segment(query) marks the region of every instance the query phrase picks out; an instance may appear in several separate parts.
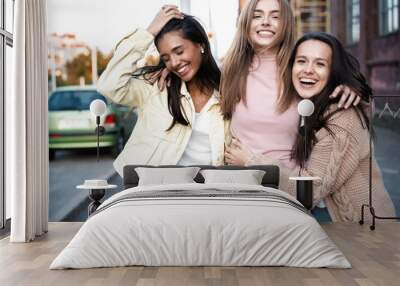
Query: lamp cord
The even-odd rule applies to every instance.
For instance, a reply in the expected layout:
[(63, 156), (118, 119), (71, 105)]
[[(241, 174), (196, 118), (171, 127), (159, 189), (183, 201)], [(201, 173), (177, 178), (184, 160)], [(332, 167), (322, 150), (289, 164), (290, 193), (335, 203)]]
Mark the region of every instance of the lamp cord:
[(307, 128), (306, 119), (307, 118), (303, 117), (304, 119), (304, 123), (303, 121), (304, 125), (304, 150), (303, 167), (304, 167), (306, 161), (307, 149)]
[(369, 132), (369, 205), (372, 206), (372, 154), (373, 150), (372, 145), (372, 134), (374, 111), (373, 113), (374, 98), (372, 94), (371, 96), (370, 114), (370, 118), (369, 125), (370, 123)]
[(97, 162), (99, 162), (99, 134), (100, 130), (99, 126), (100, 122), (100, 116), (98, 116), (96, 117), (97, 129), (96, 128), (97, 132), (96, 131), (97, 135)]

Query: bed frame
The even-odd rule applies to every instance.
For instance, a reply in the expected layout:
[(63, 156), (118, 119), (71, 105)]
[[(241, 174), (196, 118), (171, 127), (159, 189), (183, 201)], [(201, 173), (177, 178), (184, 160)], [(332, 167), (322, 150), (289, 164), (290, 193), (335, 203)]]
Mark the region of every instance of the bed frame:
[[(220, 166), (198, 165), (202, 170), (207, 169), (232, 170), (246, 170), (251, 169), (262, 170), (267, 171), (263, 178), (262, 183), (263, 186), (270, 187), (278, 189), (279, 185), (279, 167), (275, 165), (262, 165), (242, 167), (243, 166)], [(123, 170), (123, 183), (124, 189), (135, 187), (138, 185), (139, 178), (134, 168), (141, 167), (147, 167), (152, 168), (156, 167), (161, 168), (177, 168), (185, 166), (171, 165), (156, 166), (148, 165), (126, 165)], [(204, 179), (200, 173), (193, 179), (198, 183), (204, 183)]]

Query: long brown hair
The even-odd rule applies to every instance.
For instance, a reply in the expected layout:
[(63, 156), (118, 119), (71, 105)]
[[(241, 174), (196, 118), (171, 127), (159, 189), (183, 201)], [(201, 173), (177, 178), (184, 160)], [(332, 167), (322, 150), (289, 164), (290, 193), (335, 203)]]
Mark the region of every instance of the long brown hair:
[[(331, 136), (336, 137), (331, 129), (328, 120), (335, 114), (340, 111), (340, 108), (329, 112), (329, 107), (333, 104), (338, 102), (340, 98), (330, 98), (331, 94), (338, 85), (345, 85), (356, 92), (365, 102), (370, 102), (372, 97), (372, 90), (368, 84), (366, 79), (361, 72), (357, 59), (345, 50), (342, 44), (333, 36), (326, 33), (318, 32), (312, 32), (305, 35), (298, 40), (294, 48), (289, 61), (288, 69), (291, 73), (299, 46), (303, 43), (310, 40), (319, 41), (329, 45), (332, 51), (330, 74), (327, 84), (319, 94), (309, 99), (313, 101), (315, 108), (314, 113), (305, 119), (307, 126), (306, 130), (300, 128), (300, 132), (298, 132), (296, 140), (291, 153), (291, 159), (294, 159), (302, 168), (308, 159), (316, 142), (316, 133), (322, 128), (326, 129)], [(353, 107), (356, 110), (360, 120), (365, 127), (369, 129), (369, 119), (364, 110), (357, 106)], [(298, 98), (300, 97), (294, 87), (291, 79), (290, 83), (285, 90), (285, 94), (290, 93), (294, 94)], [(373, 133), (374, 130), (368, 130)]]
[[(204, 52), (201, 56), (201, 64), (195, 76), (195, 78), (201, 90), (210, 90), (219, 89), (221, 73), (212, 55), (207, 35), (204, 29), (199, 22), (192, 16), (185, 14), (184, 19), (171, 19), (161, 30), (155, 37), (154, 42), (157, 48), (160, 40), (165, 34), (178, 30), (183, 38), (199, 44), (203, 47)], [(168, 109), (173, 118), (173, 120), (167, 131), (171, 130), (176, 124), (180, 124), (186, 126), (190, 124), (184, 112), (181, 101), (182, 96), (180, 92), (182, 84), (186, 84), (176, 74), (171, 73), (167, 76), (171, 84), (167, 87), (168, 97)], [(150, 75), (156, 72), (159, 72), (165, 68), (165, 63), (161, 60), (158, 65), (152, 66), (146, 66), (135, 71), (132, 76), (136, 78), (141, 78), (146, 79), (146, 75)]]
[[(250, 0), (246, 5), (241, 13), (238, 23), (238, 28), (233, 43), (228, 51), (223, 64), (220, 89), (221, 95), (221, 107), (223, 115), (225, 119), (231, 119), (233, 113), (237, 104), (242, 100), (246, 104), (246, 86), (247, 78), (255, 53), (254, 47), (250, 37), (250, 29), (254, 12), (259, 0)], [(276, 40), (271, 44), (271, 48), (277, 47), (278, 51), (276, 56), (278, 72), (278, 101), (277, 110), (282, 113), (289, 108), (295, 97), (286, 98), (282, 96), (286, 74), (287, 67), (291, 51), (294, 44), (294, 17), (290, 6), (286, 0), (278, 0), (280, 7), (280, 22)]]

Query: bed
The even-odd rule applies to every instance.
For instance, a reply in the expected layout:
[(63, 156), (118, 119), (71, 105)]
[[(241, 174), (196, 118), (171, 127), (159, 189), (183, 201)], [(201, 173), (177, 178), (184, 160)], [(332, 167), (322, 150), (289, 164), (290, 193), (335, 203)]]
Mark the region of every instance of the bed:
[[(155, 266), (276, 266), (350, 268), (350, 263), (322, 229), (318, 223), (299, 202), (289, 195), (278, 190), (279, 170), (277, 166), (254, 166), (243, 168), (231, 166), (216, 167), (208, 166), (198, 166), (203, 170), (221, 169), (230, 170), (265, 170), (260, 185), (229, 183), (205, 183), (202, 175), (198, 173), (193, 183), (165, 184), (140, 186), (136, 168), (144, 166), (124, 166), (124, 190), (106, 200), (86, 222), (72, 240), (50, 265), (50, 269), (113, 267), (134, 265)], [(167, 169), (172, 166), (162, 166)]]

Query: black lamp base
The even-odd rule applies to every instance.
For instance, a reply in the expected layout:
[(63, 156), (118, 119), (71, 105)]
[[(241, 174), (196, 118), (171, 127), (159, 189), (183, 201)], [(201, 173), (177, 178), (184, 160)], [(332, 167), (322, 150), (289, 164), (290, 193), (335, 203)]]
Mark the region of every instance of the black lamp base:
[(297, 177), (290, 177), (289, 180), (293, 180), (296, 181), (296, 198), (307, 210), (311, 211), (311, 210), (313, 206), (313, 182), (320, 179), (319, 177), (305, 176), (301, 176)]
[(313, 201), (313, 181), (311, 180), (297, 180), (296, 183), (296, 199), (303, 204), (303, 205), (307, 210), (311, 210), (312, 209)]
[(105, 189), (90, 189), (89, 192), (89, 198), (92, 202), (89, 204), (88, 209), (88, 216), (95, 212), (100, 205), (101, 204), (100, 200), (104, 197), (105, 193)]

